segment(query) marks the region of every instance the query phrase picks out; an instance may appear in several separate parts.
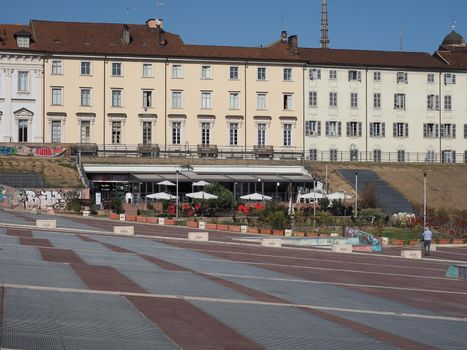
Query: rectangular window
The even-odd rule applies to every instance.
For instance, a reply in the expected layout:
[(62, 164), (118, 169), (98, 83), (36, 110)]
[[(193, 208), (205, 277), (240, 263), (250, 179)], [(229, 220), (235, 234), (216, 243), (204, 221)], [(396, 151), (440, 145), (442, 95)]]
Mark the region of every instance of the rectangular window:
[(291, 146), (292, 144), (292, 125), (290, 124), (284, 124), (283, 127), (283, 145), (286, 146)]
[(330, 92), (329, 95), (329, 106), (332, 107), (337, 107), (337, 92)]
[(465, 150), (464, 153), (464, 163), (466, 163), (467, 165), (467, 150)]
[(143, 144), (151, 144), (152, 142), (152, 122), (148, 121), (144, 121), (142, 127), (142, 138)]
[(18, 71), (18, 92), (29, 92), (29, 72), (23, 71)]
[(257, 141), (259, 146), (262, 146), (266, 144), (266, 124), (264, 123), (258, 123), (257, 128)]
[(262, 67), (258, 67), (257, 70), (257, 80), (266, 80), (266, 68)]
[(283, 94), (283, 109), (286, 110), (292, 110), (293, 107), (292, 102), (292, 94)]
[(240, 99), (239, 98), (239, 92), (230, 92), (229, 95), (229, 109), (235, 109), (235, 110), (240, 108), (239, 103)]
[(143, 64), (143, 68), (142, 75), (144, 77), (153, 77), (153, 68), (152, 64), (145, 64), (147, 63)]
[(201, 141), (202, 145), (209, 145), (210, 143), (210, 135), (211, 123), (207, 122), (203, 122), (201, 126)]
[(451, 124), (445, 123), (447, 124), (441, 124), (441, 137), (443, 138), (447, 138), (452, 139), (456, 138), (456, 124)]
[(83, 143), (89, 143), (91, 142), (90, 137), (91, 123), (88, 119), (87, 121), (82, 120), (80, 123), (80, 142)]
[(434, 74), (432, 73), (428, 73), (427, 76), (427, 83), (430, 84), (434, 84)]
[(333, 148), (331, 149), (330, 150), (330, 159), (328, 160), (333, 161), (337, 161), (338, 159), (338, 150)]
[(405, 110), (406, 108), (406, 98), (405, 94), (394, 94), (394, 109), (400, 109)]
[(174, 109), (178, 109), (182, 108), (183, 104), (182, 97), (182, 91), (172, 91), (172, 108)]
[(351, 108), (358, 108), (358, 93), (351, 93), (350, 98), (350, 104)]
[(403, 150), (398, 150), (397, 153), (397, 161), (400, 162), (405, 162), (405, 151)]
[(333, 136), (331, 137), (341, 136), (341, 122), (333, 121), (327, 121), (325, 125), (326, 129), (325, 132), (326, 136)]
[(444, 75), (444, 81), (445, 85), (456, 84), (456, 76), (455, 74), (447, 73), (445, 74)]
[(373, 161), (376, 162), (381, 162), (381, 150), (377, 149), (376, 149), (374, 150), (373, 151)]
[(351, 81), (361, 81), (361, 71), (353, 70), (349, 70), (348, 73), (348, 80)]
[(370, 123), (370, 126), (369, 131), (370, 137), (385, 137), (385, 123), (383, 122), (372, 122), (374, 123)]
[(179, 145), (181, 142), (181, 122), (173, 122), (172, 125), (172, 144), (177, 145)]
[(373, 103), (373, 107), (376, 108), (381, 108), (381, 93), (374, 93)]
[(61, 75), (63, 74), (63, 70), (62, 61), (58, 60), (53, 60), (52, 63), (52, 70), (51, 74), (54, 75)]
[(229, 126), (229, 144), (232, 145), (238, 145), (238, 130), (239, 124), (237, 123), (230, 123)]
[(91, 62), (87, 61), (82, 61), (80, 64), (80, 74), (83, 75), (91, 75)]
[(467, 124), (464, 124), (464, 139), (467, 139)]
[(203, 65), (201, 68), (201, 79), (212, 79), (211, 68), (211, 66)]
[(117, 62), (113, 62), (112, 65), (112, 76), (122, 76), (122, 63)]
[(431, 151), (427, 151), (426, 156), (426, 157), (425, 161), (428, 162), (432, 163), (436, 161), (436, 156), (435, 151), (429, 150)]
[(347, 122), (346, 125), (346, 133), (348, 137), (361, 137), (362, 133), (362, 123), (360, 122), (356, 122), (352, 121), (354, 122)]
[(449, 150), (442, 150), (441, 154), (442, 158), (442, 163), (455, 163), (455, 151)]
[(27, 142), (28, 140), (28, 120), (24, 119), (19, 119), (18, 122), (18, 142)]
[(51, 124), (51, 142), (54, 143), (60, 143), (61, 141), (61, 121), (52, 121)]
[(232, 80), (238, 80), (239, 78), (239, 67), (235, 66), (230, 66), (229, 75), (229, 79)]
[(212, 92), (204, 91), (202, 91), (201, 94), (201, 109), (211, 109), (212, 107)]
[(318, 150), (316, 149), (309, 149), (309, 160), (313, 161), (317, 161), (318, 160), (317, 153), (318, 155)]
[(305, 121), (305, 135), (308, 136), (320, 136), (321, 134), (321, 122), (319, 121), (311, 120), (307, 120), (309, 121)]
[(452, 96), (450, 95), (445, 95), (444, 98), (444, 109), (448, 111), (451, 111), (452, 109)]
[(182, 66), (177, 64), (173, 64), (175, 65), (172, 65), (172, 78), (177, 79), (179, 79), (183, 77)]
[(292, 69), (290, 68), (284, 68), (283, 71), (283, 80), (286, 81), (292, 81)]
[(427, 123), (423, 124), (423, 132), (424, 138), (437, 138), (439, 135), (439, 131), (438, 129), (439, 125), (434, 123)]
[(337, 80), (337, 70), (330, 70), (329, 73), (329, 79), (332, 80)]
[(152, 108), (153, 92), (154, 91), (148, 90), (144, 90), (143, 93), (143, 108), (145, 109)]
[(312, 80), (320, 80), (321, 78), (321, 70), (316, 68), (314, 68), (309, 70), (309, 79)]
[(397, 82), (398, 84), (403, 83), (407, 84), (408, 82), (408, 73), (404, 72), (397, 72)]
[(382, 81), (381, 80), (381, 72), (377, 71), (373, 72), (373, 81), (378, 82)]
[(260, 110), (266, 110), (267, 108), (267, 94), (265, 93), (257, 93), (257, 109)]
[(122, 90), (118, 89), (113, 89), (112, 92), (112, 107), (122, 107)]
[(393, 137), (396, 138), (408, 138), (409, 134), (408, 129), (408, 123), (396, 122), (398, 123), (393, 123)]
[(83, 88), (81, 89), (80, 90), (80, 105), (83, 106), (91, 106), (91, 89), (87, 88)]
[(56, 106), (64, 104), (63, 103), (62, 97), (63, 89), (64, 88), (58, 87), (53, 87), (52, 90), (52, 105)]
[(26, 36), (19, 36), (15, 39), (17, 40), (17, 46), (20, 48), (29, 48), (30, 42), (30, 38)]
[(121, 121), (112, 121), (112, 144), (121, 144), (122, 140), (121, 139), (121, 132), (122, 132), (121, 128), (122, 126)]
[(317, 107), (317, 92), (315, 91), (310, 91), (309, 94), (309, 107)]
[(430, 110), (439, 110), (439, 96), (437, 95), (433, 95), (427, 95), (427, 109)]

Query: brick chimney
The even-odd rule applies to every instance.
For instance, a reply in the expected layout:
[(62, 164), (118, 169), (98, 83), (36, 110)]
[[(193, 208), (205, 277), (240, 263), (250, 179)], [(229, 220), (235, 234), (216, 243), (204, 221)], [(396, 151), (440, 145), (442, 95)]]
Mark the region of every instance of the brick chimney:
[(288, 37), (288, 47), (291, 52), (295, 54), (298, 53), (298, 36), (296, 35), (292, 35)]
[(281, 32), (281, 40), (282, 42), (286, 42), (287, 40), (287, 30), (286, 32), (285, 30)]
[(130, 30), (128, 25), (124, 24), (122, 30), (122, 40), (126, 45), (130, 44), (131, 40)]

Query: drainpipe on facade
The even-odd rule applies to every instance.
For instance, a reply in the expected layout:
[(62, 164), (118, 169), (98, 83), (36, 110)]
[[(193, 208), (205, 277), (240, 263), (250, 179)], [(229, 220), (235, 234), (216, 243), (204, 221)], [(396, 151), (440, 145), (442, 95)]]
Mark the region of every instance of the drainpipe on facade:
[(244, 148), (245, 154), (247, 151), (247, 74), (248, 62), (246, 62), (244, 66), (244, 109), (245, 113), (244, 120)]
[(439, 75), (439, 146), (440, 164), (442, 161), (442, 129), (441, 131), (442, 123), (441, 125), (442, 119), (442, 110), (441, 112), (442, 104), (442, 100), (441, 91), (442, 87), (441, 82), (442, 77), (442, 73), (440, 70)]
[(164, 149), (167, 153), (167, 133), (168, 129), (167, 116), (167, 93), (168, 95), (167, 86), (167, 75), (168, 59), (166, 58), (164, 66), (164, 121), (165, 125), (164, 130)]
[(104, 152), (105, 154), (106, 146), (106, 126), (105, 128), (106, 122), (106, 70), (107, 58), (105, 55), (103, 63), (103, 146)]
[(306, 64), (305, 64), (302, 70), (302, 102), (303, 100), (302, 107), (302, 161), (306, 159), (305, 151), (306, 153), (305, 146), (305, 115), (306, 111), (305, 106), (305, 78)]
[(368, 161), (368, 66), (365, 71), (365, 161)]
[(45, 82), (46, 76), (46, 65), (45, 65), (47, 58), (47, 54), (45, 54), (43, 58), (42, 70), (42, 129), (42, 143), (45, 143), (45, 135), (46, 115), (45, 106), (46, 84), (46, 80)]

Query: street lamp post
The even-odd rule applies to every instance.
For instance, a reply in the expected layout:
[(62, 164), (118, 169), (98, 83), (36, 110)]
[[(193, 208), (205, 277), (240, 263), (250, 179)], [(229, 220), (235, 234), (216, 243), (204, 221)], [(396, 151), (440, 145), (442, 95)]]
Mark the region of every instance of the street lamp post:
[(278, 200), (278, 189), (280, 185), (280, 182), (277, 182), (276, 185), (276, 196), (275, 197), (277, 203)]
[(180, 167), (176, 167), (176, 203), (176, 220), (178, 220), (179, 214), (179, 175)]
[(314, 180), (313, 195), (314, 196), (313, 203), (313, 212), (314, 224), (314, 228), (316, 228), (316, 180)]
[(426, 219), (427, 203), (427, 193), (426, 189), (427, 179), (427, 171), (425, 168), (423, 172), (424, 177), (423, 182), (423, 224), (425, 229), (427, 223)]
[(355, 208), (354, 217), (356, 218), (358, 215), (358, 170), (356, 170), (355, 173)]

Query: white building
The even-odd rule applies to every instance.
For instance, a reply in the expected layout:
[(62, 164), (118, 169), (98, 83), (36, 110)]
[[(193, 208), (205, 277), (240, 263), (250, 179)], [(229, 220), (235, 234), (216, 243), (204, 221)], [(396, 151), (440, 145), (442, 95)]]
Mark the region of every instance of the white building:
[(0, 25), (0, 48), (1, 52), (0, 59), (0, 142), (25, 142), (34, 143), (43, 142), (43, 103), (42, 99), (43, 63), (42, 54), (33, 52), (35, 44), (32, 38), (32, 34), (29, 26), (13, 25)]

